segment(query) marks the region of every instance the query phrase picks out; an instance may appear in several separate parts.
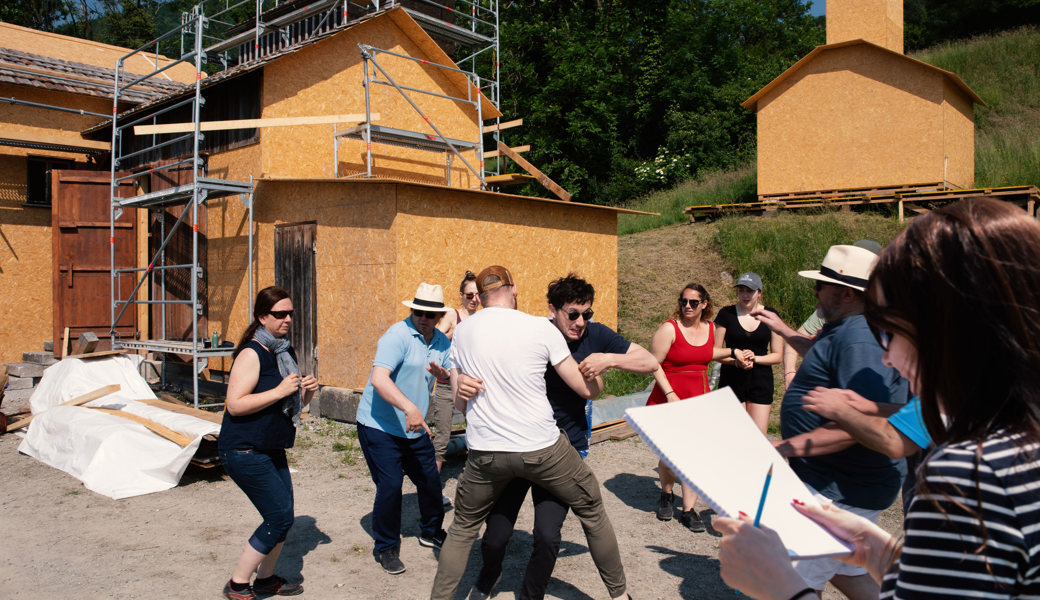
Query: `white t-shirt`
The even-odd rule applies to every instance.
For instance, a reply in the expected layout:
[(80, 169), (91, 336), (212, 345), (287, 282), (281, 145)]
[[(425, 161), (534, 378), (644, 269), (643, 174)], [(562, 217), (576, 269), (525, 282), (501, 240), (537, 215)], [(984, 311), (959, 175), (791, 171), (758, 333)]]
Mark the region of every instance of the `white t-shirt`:
[(558, 365), (571, 355), (564, 337), (549, 320), (511, 309), (494, 307), (483, 309), (456, 326), (450, 353), (451, 365), (462, 373), (483, 380), (484, 390), (468, 403), (466, 411), (466, 441), (469, 448), (482, 451), (526, 452), (545, 448), (556, 442), (560, 434), (546, 395), (544, 374), (549, 365)]

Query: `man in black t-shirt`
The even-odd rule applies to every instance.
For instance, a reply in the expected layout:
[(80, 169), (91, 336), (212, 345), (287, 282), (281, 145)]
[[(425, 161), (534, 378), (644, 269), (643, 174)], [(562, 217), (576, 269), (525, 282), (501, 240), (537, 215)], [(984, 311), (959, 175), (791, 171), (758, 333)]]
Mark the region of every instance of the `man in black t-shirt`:
[[(515, 597), (519, 599), (542, 599), (554, 568), (561, 540), (561, 530), (569, 507), (541, 488), (523, 479), (514, 479), (497, 500), (487, 521), (481, 546), (483, 566), (477, 581), (469, 596), (470, 600), (487, 599), (500, 578), (505, 550), (527, 491), (531, 489), (535, 507), (534, 544), (523, 583)], [(593, 321), (594, 287), (573, 273), (552, 282), (548, 287), (547, 298), (551, 321), (566, 338), (569, 348), (583, 375), (591, 380), (614, 368), (644, 374), (653, 373), (659, 365), (652, 354), (638, 344), (627, 341), (609, 327)], [(547, 394), (558, 425), (568, 436), (575, 448), (584, 456), (588, 453), (591, 421), (591, 399), (585, 399), (570, 389), (553, 368), (547, 368), (545, 376)]]

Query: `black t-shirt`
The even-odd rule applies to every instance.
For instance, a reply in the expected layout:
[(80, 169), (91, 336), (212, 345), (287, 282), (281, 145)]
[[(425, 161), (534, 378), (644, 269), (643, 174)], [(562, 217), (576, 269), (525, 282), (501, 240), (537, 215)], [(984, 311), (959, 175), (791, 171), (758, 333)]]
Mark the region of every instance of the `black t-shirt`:
[[(560, 377), (553, 366), (548, 365), (545, 376), (547, 396), (552, 407), (558, 426), (565, 431), (574, 447), (580, 451), (588, 448), (588, 426), (585, 415), (586, 400), (572, 390)], [(624, 354), (628, 352), (630, 343), (610, 328), (597, 322), (588, 322), (583, 338), (574, 342), (568, 341), (568, 346), (575, 361), (579, 363), (593, 353), (603, 353)]]
[[(742, 402), (751, 402), (759, 404), (768, 404), (772, 402), (773, 386), (772, 367), (765, 365), (755, 365), (749, 371), (730, 365), (722, 365), (720, 372), (719, 387), (730, 387)], [(749, 332), (740, 325), (735, 305), (730, 305), (720, 309), (714, 321), (717, 327), (725, 328), (724, 342), (727, 347), (737, 349), (751, 349), (756, 356), (767, 355), (772, 335), (770, 329), (761, 322), (754, 331)], [(765, 310), (777, 313), (776, 309), (765, 306)]]

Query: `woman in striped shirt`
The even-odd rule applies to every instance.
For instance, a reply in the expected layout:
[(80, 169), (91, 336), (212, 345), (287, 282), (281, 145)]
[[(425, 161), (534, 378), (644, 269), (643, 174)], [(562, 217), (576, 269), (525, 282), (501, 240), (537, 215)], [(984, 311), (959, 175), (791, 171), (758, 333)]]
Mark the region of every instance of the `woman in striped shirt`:
[[(969, 199), (919, 217), (882, 252), (868, 285), (866, 317), (885, 351), (884, 362), (899, 369), (920, 398), (925, 425), (937, 445), (920, 468), (916, 495), (906, 513), (902, 541), (863, 519), (830, 507), (801, 510), (855, 547), (847, 562), (866, 567), (881, 584), (881, 598), (1040, 598), (1040, 223), (1011, 204), (991, 199)], [(815, 599), (818, 591), (807, 588), (790, 566), (786, 551), (773, 531), (753, 528), (746, 520), (718, 519), (715, 527), (724, 534), (720, 555), (725, 582), (756, 598)]]

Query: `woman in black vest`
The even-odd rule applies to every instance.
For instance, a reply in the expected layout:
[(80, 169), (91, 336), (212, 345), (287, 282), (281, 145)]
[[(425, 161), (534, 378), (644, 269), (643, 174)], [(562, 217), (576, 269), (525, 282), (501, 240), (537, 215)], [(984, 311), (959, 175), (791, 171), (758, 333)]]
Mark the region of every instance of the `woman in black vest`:
[[(245, 493), (264, 519), (245, 545), (231, 578), (222, 593), (229, 600), (254, 600), (257, 594), (295, 595), (303, 592), (302, 586), (275, 575), (274, 570), (285, 539), (294, 519), (293, 491), (285, 450), (293, 446), (300, 413), (318, 388), (318, 381), (311, 375), (301, 376), (287, 336), (292, 321), (293, 305), (287, 290), (273, 285), (260, 291), (254, 304), (254, 319), (243, 335), (235, 353), (229, 380), (225, 410), (219, 440), (219, 453), (226, 472)], [(257, 578), (249, 585), (254, 572)]]

